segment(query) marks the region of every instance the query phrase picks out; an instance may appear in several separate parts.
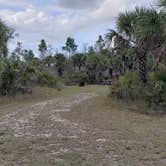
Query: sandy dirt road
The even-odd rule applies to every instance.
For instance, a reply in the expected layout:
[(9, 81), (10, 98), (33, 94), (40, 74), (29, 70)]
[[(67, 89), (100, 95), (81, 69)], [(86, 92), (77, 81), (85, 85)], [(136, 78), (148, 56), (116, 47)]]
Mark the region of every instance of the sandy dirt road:
[[(158, 142), (154, 142), (147, 138), (137, 137), (137, 133), (132, 133), (124, 126), (123, 130), (118, 128), (122, 126), (116, 126), (117, 121), (113, 118), (118, 118), (118, 115), (114, 113), (110, 114), (106, 111), (105, 113), (90, 111), (91, 103), (95, 102), (100, 97), (95, 93), (78, 93), (65, 97), (59, 97), (49, 100), (27, 105), (14, 107), (12, 111), (0, 117), (0, 166), (81, 166), (129, 166), (158, 165), (162, 166), (166, 165), (165, 147), (164, 138), (166, 136), (165, 129), (161, 126), (156, 126), (152, 132), (154, 133), (160, 129), (160, 134), (162, 134), (161, 144)], [(126, 114), (122, 113), (120, 118), (127, 118)], [(103, 126), (107, 121), (111, 124), (107, 126)]]

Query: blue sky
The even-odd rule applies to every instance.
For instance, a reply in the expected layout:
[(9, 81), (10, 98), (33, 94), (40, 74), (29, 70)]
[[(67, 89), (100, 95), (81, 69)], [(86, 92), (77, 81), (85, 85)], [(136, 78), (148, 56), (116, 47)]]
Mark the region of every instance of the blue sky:
[[(156, 0), (0, 0), (0, 18), (10, 26), (14, 28), (17, 33), (19, 33), (19, 40), (23, 43), (23, 47), (28, 49), (32, 49), (37, 52), (38, 45), (40, 40), (44, 38), (47, 42), (51, 46), (60, 50), (61, 46), (63, 46), (67, 37), (70, 36), (75, 38), (80, 50), (82, 50), (84, 44), (89, 45), (93, 44), (96, 41), (99, 34), (105, 34), (109, 28), (114, 28), (115, 26), (116, 20), (118, 13), (127, 10), (132, 10), (136, 6), (147, 6), (149, 7), (155, 4)], [(10, 43), (10, 51), (16, 46), (16, 41), (12, 40)]]

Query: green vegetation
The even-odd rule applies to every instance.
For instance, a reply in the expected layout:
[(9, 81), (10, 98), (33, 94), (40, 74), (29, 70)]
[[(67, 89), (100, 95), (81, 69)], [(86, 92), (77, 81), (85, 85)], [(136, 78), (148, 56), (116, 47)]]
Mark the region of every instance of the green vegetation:
[[(111, 38), (115, 37), (115, 47), (117, 52), (123, 54), (125, 51), (125, 57), (127, 52), (128, 55), (129, 50), (134, 49), (135, 60), (138, 62), (136, 63), (133, 60), (132, 64), (136, 64), (136, 66), (133, 66), (132, 70), (129, 70), (123, 74), (117, 82), (111, 88), (111, 93), (117, 97), (122, 99), (129, 100), (142, 100), (147, 101), (149, 105), (162, 105), (164, 110), (166, 102), (165, 98), (166, 94), (166, 84), (165, 80), (166, 72), (166, 45), (165, 41), (166, 35), (165, 31), (166, 27), (166, 16), (164, 10), (156, 11), (159, 9), (149, 8), (136, 8), (135, 11), (123, 13), (120, 14), (118, 18), (117, 25), (118, 32), (111, 30), (107, 35), (107, 37)], [(161, 1), (160, 5), (164, 6), (164, 1)], [(124, 57), (124, 66), (125, 66), (126, 62)], [(124, 67), (124, 71), (127, 69)]]
[[(0, 161), (1, 165), (9, 165), (62, 166), (80, 166), (135, 165), (154, 165), (165, 166), (166, 160), (166, 119), (165, 121), (166, 106), (166, 0), (162, 0), (153, 8), (137, 8), (132, 11), (128, 11), (119, 14), (116, 26), (116, 30), (109, 29), (105, 36), (100, 34), (94, 45), (89, 46), (85, 46), (84, 51), (80, 52), (77, 44), (74, 38), (68, 37), (63, 47), (61, 52), (55, 51), (43, 38), (38, 45), (38, 54), (32, 50), (23, 49), (22, 44), (18, 39), (19, 34), (14, 34), (14, 30), (8, 27), (4, 22), (0, 20)], [(11, 53), (8, 49), (8, 42), (17, 36), (17, 46)]]
[(165, 76), (166, 76), (164, 72), (152, 73), (150, 74), (148, 83), (146, 84), (139, 82), (139, 77), (138, 73), (131, 72), (127, 72), (124, 76), (121, 76), (117, 82), (112, 86), (111, 87), (111, 96), (113, 96), (119, 99), (122, 99), (126, 101), (145, 101), (147, 102), (149, 106), (155, 105), (160, 106), (162, 106), (163, 110), (165, 110), (166, 98), (166, 87)]
[(0, 21), (0, 58), (0, 96), (10, 96), (19, 92), (26, 93), (31, 93), (32, 86), (46, 86), (61, 89), (63, 84), (68, 85), (78, 85), (83, 86), (86, 84), (105, 84), (105, 82), (112, 82), (111, 91), (111, 95), (126, 101), (137, 101), (141, 100), (147, 102), (149, 106), (154, 105), (160, 105), (164, 108), (166, 95), (166, 83), (165, 79), (166, 71), (166, 27), (165, 0), (161, 0), (156, 8), (137, 8), (132, 11), (128, 11), (119, 14), (117, 21), (116, 30), (109, 29), (105, 36), (100, 35), (94, 45), (85, 48), (84, 52), (79, 52), (74, 38), (68, 37), (65, 44), (62, 48), (62, 52), (58, 52), (54, 53), (52, 47), (51, 48), (43, 38), (38, 46), (39, 56), (36, 56), (32, 50), (23, 50), (21, 43), (17, 40), (17, 48), (11, 53), (8, 52), (7, 47), (8, 42), (14, 35), (14, 31), (7, 27), (4, 22)]

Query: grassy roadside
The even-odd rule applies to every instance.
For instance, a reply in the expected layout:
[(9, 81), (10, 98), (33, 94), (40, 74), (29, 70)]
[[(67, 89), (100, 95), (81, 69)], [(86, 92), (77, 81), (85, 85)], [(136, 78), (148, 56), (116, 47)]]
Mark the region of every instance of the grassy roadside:
[(30, 102), (36, 100), (34, 101), (40, 100), (38, 101), (48, 99), (54, 97), (66, 95), (70, 95), (81, 92), (83, 93), (86, 92), (90, 92), (103, 93), (103, 94), (107, 92), (107, 88), (106, 88), (102, 86), (93, 85), (89, 85), (81, 88), (77, 86), (71, 86), (65, 87), (60, 91), (54, 88), (42, 87), (37, 87), (33, 88), (33, 93), (31, 95), (27, 94), (28, 95), (17, 95), (13, 97), (0, 97), (0, 106), (6, 105), (14, 103), (19, 103)]
[(106, 94), (108, 90), (106, 87), (94, 85), (90, 85), (81, 88), (77, 86), (73, 86), (65, 87), (60, 91), (54, 88), (42, 87), (37, 87), (33, 88), (33, 93), (30, 95), (17, 95), (14, 97), (0, 97), (0, 116), (7, 112), (8, 108), (10, 109), (12, 107), (23, 106), (27, 104), (31, 104), (42, 101), (47, 100), (58, 97), (65, 96), (69, 96), (73, 94), (82, 93), (87, 93), (94, 92), (100, 94)]
[[(119, 156), (119, 163), (122, 158), (122, 163), (124, 162), (136, 165), (165, 165), (166, 159), (166, 144), (165, 140), (166, 136), (166, 124), (165, 117), (161, 116), (153, 116), (145, 114), (140, 111), (138, 107), (131, 104), (128, 105), (123, 103), (119, 103), (119, 104), (108, 99), (107, 95), (101, 95), (89, 101), (86, 101), (75, 107), (73, 107), (72, 112), (67, 113), (63, 114), (64, 118), (68, 119), (74, 122), (87, 124), (92, 130), (93, 128), (92, 132), (98, 129), (101, 133), (97, 136), (100, 138), (104, 137), (107, 141), (105, 149), (108, 153), (113, 149)], [(112, 134), (106, 134), (110, 132)], [(142, 108), (145, 109), (143, 105)]]

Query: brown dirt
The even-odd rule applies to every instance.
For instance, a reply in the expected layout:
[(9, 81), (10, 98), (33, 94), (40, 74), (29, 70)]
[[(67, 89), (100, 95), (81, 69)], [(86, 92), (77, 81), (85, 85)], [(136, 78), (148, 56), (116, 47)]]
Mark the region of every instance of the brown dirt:
[(126, 110), (125, 107), (116, 107), (108, 102), (109, 100), (103, 92), (108, 90), (104, 87), (88, 87), (86, 88), (78, 89), (64, 94), (53, 99), (48, 100), (31, 104), (26, 104), (8, 108), (5, 115), (0, 116), (0, 166), (85, 166), (145, 166), (159, 166), (166, 166), (166, 122), (164, 117), (154, 117)]

